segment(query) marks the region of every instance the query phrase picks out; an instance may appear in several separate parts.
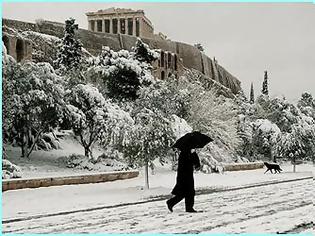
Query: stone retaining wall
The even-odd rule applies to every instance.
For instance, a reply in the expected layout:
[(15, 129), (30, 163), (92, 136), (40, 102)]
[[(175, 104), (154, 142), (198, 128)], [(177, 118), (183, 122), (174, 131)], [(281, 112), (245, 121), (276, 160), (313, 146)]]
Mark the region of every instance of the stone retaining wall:
[(49, 178), (49, 177), (42, 178), (26, 179), (18, 179), (2, 180), (2, 191), (13, 190), (27, 188), (34, 188), (65, 185), (77, 184), (81, 184), (96, 183), (112, 181), (119, 180), (134, 178), (139, 175), (139, 171), (120, 171), (118, 172), (111, 172), (99, 174), (80, 175), (76, 176), (54, 177)]
[[(216, 62), (215, 62), (206, 55), (202, 53), (195, 47), (185, 43), (168, 40), (159, 40), (146, 38), (142, 38), (143, 41), (148, 44), (151, 48), (155, 48), (174, 53), (178, 55), (178, 57), (182, 59), (183, 65), (185, 68), (198, 70), (206, 76), (216, 81), (221, 83), (228, 88), (236, 95), (241, 89), (241, 82), (234, 76)], [(116, 51), (122, 49), (130, 50), (135, 44), (137, 38), (133, 36), (104, 33), (98, 33), (83, 29), (79, 29), (77, 33), (78, 37), (84, 46), (91, 54), (96, 55), (101, 51), (102, 46), (106, 45)], [(62, 38), (64, 33), (64, 25), (60, 23), (45, 21), (40, 22), (35, 24), (21, 21), (7, 19), (3, 19), (3, 29), (4, 33), (7, 29), (6, 27), (12, 28), (21, 32), (29, 30)]]
[(224, 164), (224, 170), (227, 171), (235, 171), (248, 170), (259, 169), (264, 167), (264, 164), (261, 162), (254, 162), (252, 163), (238, 163)]

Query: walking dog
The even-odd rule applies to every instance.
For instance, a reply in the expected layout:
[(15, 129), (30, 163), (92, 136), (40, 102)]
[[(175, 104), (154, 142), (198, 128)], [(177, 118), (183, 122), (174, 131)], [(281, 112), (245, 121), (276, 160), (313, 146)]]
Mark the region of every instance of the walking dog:
[(264, 174), (268, 171), (271, 171), (269, 172), (273, 173), (272, 170), (274, 170), (276, 174), (278, 170), (278, 174), (279, 173), (283, 170), (281, 169), (279, 164), (273, 163), (264, 162), (264, 166), (265, 165), (267, 169)]

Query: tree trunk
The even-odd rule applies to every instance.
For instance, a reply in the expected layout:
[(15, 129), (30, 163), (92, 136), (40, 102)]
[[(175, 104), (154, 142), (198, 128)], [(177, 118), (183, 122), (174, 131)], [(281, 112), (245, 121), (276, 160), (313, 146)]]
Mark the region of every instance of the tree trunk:
[(148, 162), (146, 162), (145, 167), (145, 189), (149, 189), (149, 167)]
[(270, 147), (270, 157), (271, 161), (275, 163), (275, 160), (273, 156), (272, 147)]
[(294, 156), (293, 158), (293, 171), (295, 174), (296, 170), (296, 161)]
[(21, 157), (23, 158), (27, 158), (28, 150), (28, 137), (29, 139), (28, 134), (27, 127), (24, 127), (23, 129), (21, 141), (21, 147), (22, 153)]
[(91, 157), (91, 151), (89, 146), (85, 146), (84, 148), (85, 152), (85, 158), (86, 156), (89, 160)]

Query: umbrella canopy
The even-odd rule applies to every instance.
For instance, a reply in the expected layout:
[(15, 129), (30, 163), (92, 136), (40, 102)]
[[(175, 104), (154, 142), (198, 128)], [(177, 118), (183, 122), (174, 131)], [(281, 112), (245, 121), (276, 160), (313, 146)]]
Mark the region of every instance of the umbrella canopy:
[(193, 131), (195, 132), (188, 133), (183, 136), (177, 140), (173, 147), (181, 150), (186, 149), (203, 148), (204, 146), (210, 142), (214, 141), (213, 139), (208, 136), (197, 131)]

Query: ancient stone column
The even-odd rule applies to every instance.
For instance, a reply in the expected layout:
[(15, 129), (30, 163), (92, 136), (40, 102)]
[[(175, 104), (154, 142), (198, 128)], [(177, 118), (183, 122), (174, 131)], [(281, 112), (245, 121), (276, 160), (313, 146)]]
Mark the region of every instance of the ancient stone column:
[(121, 33), (120, 30), (120, 18), (117, 18), (117, 33), (120, 34)]
[(128, 32), (128, 22), (126, 16), (124, 20), (125, 24), (125, 33), (127, 36)]
[(91, 30), (91, 20), (89, 20), (88, 23), (88, 30), (92, 31)]
[(94, 23), (94, 32), (97, 32), (97, 20), (95, 20)]
[(113, 19), (111, 16), (110, 21), (110, 33), (113, 34)]
[(105, 33), (105, 19), (103, 19), (102, 22), (102, 32)]
[(136, 20), (134, 16), (133, 19), (133, 31), (132, 35), (135, 36), (136, 36)]

